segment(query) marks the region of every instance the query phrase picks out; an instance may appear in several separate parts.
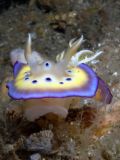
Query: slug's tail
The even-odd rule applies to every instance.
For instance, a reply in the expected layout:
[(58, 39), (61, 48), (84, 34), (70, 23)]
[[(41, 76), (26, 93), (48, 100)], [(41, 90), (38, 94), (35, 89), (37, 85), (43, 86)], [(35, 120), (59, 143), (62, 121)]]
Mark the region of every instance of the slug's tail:
[(110, 90), (105, 82), (99, 77), (98, 78), (99, 80), (98, 87), (95, 97), (95, 99), (104, 103), (109, 104), (111, 103), (113, 95), (112, 97), (112, 95), (110, 91)]

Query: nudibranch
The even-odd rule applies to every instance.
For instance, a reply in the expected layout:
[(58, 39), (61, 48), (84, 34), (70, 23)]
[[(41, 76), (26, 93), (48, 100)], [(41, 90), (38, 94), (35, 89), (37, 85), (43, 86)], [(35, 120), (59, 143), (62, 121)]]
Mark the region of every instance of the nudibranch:
[[(77, 40), (74, 39), (69, 42), (69, 46), (67, 50), (56, 56), (56, 61), (54, 61), (47, 59), (42, 55), (36, 51), (32, 51), (31, 46), (31, 38), (30, 34), (29, 34), (25, 50), (21, 49), (17, 49), (11, 52), (11, 59), (14, 66), (14, 76), (13, 80), (7, 83), (8, 93), (11, 98), (18, 100), (24, 100), (25, 103), (21, 110), (23, 111), (24, 115), (28, 120), (33, 121), (41, 116), (51, 112), (55, 114), (59, 115), (63, 117), (67, 117), (68, 109), (73, 102), (75, 106), (79, 102), (81, 97), (86, 98), (96, 97), (98, 99), (106, 103), (110, 103), (112, 99), (112, 95), (107, 85), (86, 63), (87, 63), (93, 60), (103, 52), (100, 51), (95, 53), (89, 50), (83, 50), (79, 51), (79, 47), (84, 41), (83, 36)], [(91, 56), (87, 57), (81, 60), (80, 57), (87, 54)]]

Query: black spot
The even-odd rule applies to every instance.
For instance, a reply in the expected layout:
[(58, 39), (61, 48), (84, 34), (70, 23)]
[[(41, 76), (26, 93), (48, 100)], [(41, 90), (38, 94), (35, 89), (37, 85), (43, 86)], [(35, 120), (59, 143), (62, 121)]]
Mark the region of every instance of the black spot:
[(71, 81), (73, 79), (70, 78), (66, 78), (67, 81)]
[(46, 65), (47, 68), (49, 65), (48, 61), (45, 65)]
[(25, 80), (28, 80), (29, 78), (30, 77), (25, 77)]
[(37, 80), (33, 80), (32, 83), (35, 83), (33, 84), (37, 83)]
[(67, 71), (70, 73), (73, 71), (69, 70)]
[(46, 81), (52, 81), (52, 80), (49, 76), (48, 78), (47, 76)]
[(63, 82), (59, 82), (61, 84), (65, 84)]

